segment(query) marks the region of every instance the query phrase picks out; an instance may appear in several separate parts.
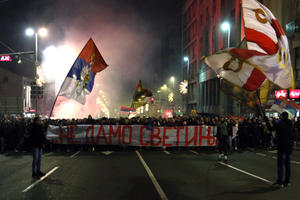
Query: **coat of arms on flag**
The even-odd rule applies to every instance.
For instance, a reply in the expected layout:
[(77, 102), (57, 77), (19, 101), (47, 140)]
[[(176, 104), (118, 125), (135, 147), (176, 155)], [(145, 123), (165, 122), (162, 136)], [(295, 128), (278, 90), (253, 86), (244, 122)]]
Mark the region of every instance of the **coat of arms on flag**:
[(57, 96), (64, 96), (70, 99), (73, 99), (77, 101), (82, 104), (85, 104), (86, 96), (91, 93), (94, 83), (95, 75), (99, 72), (105, 69), (109, 65), (107, 65), (92, 39), (89, 40), (83, 49), (71, 68)]
[(205, 62), (221, 77), (233, 84), (249, 91), (253, 91), (259, 89), (263, 83), (267, 80), (282, 88), (290, 88), (294, 87), (293, 73), (290, 58), (289, 48), (287, 38), (279, 23), (269, 9), (257, 1), (255, 0), (242, 0), (242, 9), (245, 34), (246, 49), (234, 48), (225, 49), (205, 58)]

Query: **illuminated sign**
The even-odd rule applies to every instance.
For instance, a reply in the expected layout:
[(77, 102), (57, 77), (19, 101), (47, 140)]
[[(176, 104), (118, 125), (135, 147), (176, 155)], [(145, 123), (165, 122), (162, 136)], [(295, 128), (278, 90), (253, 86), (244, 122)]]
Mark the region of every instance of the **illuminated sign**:
[(283, 99), (287, 98), (287, 90), (277, 90), (276, 92), (275, 90), (275, 95), (276, 99), (280, 99), (285, 98)]
[(289, 92), (289, 98), (294, 99), (295, 99), (298, 98), (296, 99), (300, 98), (300, 89), (290, 89)]
[(168, 110), (166, 110), (164, 114), (166, 118), (168, 118), (172, 117), (172, 112)]
[(11, 57), (8, 55), (4, 55), (0, 56), (0, 61), (4, 62), (8, 62), (12, 61)]

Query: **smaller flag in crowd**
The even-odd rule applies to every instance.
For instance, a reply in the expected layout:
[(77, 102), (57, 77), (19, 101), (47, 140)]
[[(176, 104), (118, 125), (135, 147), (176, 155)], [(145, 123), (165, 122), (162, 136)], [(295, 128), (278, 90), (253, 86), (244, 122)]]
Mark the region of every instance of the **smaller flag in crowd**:
[(136, 109), (134, 108), (130, 108), (123, 106), (121, 106), (120, 110), (120, 114), (126, 114), (133, 113), (131, 114), (136, 113)]
[(300, 106), (294, 102), (288, 99), (283, 99), (277, 99), (272, 106), (271, 109), (277, 111), (278, 113), (287, 112), (288, 112), (289, 116), (290, 117), (291, 117), (295, 116), (296, 112), (300, 110)]
[(73, 99), (82, 104), (85, 104), (87, 94), (90, 94), (93, 88), (95, 76), (97, 73), (103, 70), (108, 66), (100, 53), (93, 40), (89, 38), (89, 40), (82, 50), (80, 54), (71, 68), (59, 92), (58, 96), (64, 96), (70, 99)]

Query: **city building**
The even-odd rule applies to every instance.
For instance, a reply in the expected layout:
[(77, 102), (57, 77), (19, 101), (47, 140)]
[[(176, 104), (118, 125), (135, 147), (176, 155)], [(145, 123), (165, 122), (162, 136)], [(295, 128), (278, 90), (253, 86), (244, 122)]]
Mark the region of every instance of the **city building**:
[(32, 80), (28, 78), (19, 75), (11, 72), (2, 68), (0, 68), (0, 95), (1, 93), (0, 100), (0, 115), (7, 114), (23, 114), (26, 110), (29, 111), (31, 107), (32, 109), (31, 102), (31, 84)]
[[(237, 104), (231, 97), (220, 91), (220, 80), (212, 70), (203, 62), (202, 57), (206, 56), (226, 47), (230, 42), (229, 46), (237, 46), (241, 40), (241, 23), (240, 0), (211, 0), (207, 1), (201, 0), (187, 0), (183, 9), (183, 21), (182, 25), (183, 29), (182, 48), (182, 55), (187, 57), (187, 62), (183, 63), (184, 74), (184, 78), (188, 80), (188, 94), (184, 98), (185, 111), (188, 115), (193, 112), (202, 113), (212, 113), (221, 115), (230, 114), (239, 114), (241, 111), (241, 105)], [(230, 24), (231, 34), (230, 34), (229, 43), (227, 39), (228, 33), (221, 32), (221, 25), (225, 20)]]

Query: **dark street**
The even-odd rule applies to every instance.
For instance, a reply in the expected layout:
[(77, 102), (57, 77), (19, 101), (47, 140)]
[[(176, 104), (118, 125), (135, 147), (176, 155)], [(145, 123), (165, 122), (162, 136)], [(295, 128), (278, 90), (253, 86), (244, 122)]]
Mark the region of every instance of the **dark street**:
[(219, 199), (297, 199), (300, 193), (298, 181), (300, 177), (300, 151), (295, 151), (292, 158), (292, 186), (285, 188), (275, 188), (270, 185), (276, 180), (276, 154), (271, 151), (252, 151), (236, 152), (229, 156), (229, 163), (217, 162), (217, 152), (206, 150), (169, 150), (133, 150), (81, 152), (51, 152), (43, 154), (42, 170), (48, 174), (40, 180), (31, 179), (31, 164), (32, 158), (30, 153), (7, 153), (0, 156), (1, 168), (0, 172), (2, 181), (0, 185), (1, 199), (103, 199)]

